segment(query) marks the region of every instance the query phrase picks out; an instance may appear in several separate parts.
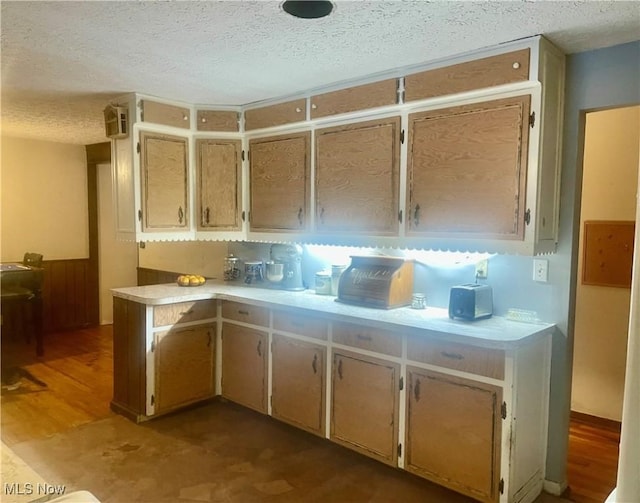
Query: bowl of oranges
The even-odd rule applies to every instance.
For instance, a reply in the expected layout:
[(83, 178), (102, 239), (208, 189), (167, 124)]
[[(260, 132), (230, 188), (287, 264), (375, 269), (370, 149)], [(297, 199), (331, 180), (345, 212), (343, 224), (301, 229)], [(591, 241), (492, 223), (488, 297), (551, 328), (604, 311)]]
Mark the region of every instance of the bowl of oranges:
[(202, 286), (207, 281), (204, 277), (200, 275), (180, 275), (177, 279), (177, 283), (179, 286), (188, 287)]

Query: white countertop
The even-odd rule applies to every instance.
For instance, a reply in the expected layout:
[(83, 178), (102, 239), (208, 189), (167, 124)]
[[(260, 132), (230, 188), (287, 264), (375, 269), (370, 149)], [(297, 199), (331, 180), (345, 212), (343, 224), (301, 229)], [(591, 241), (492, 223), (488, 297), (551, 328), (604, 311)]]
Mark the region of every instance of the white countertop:
[(242, 286), (209, 279), (206, 284), (196, 287), (181, 287), (174, 283), (167, 284), (112, 289), (113, 296), (148, 305), (158, 305), (197, 300), (212, 299), (229, 300), (274, 308), (289, 308), (304, 309), (328, 315), (334, 318), (379, 327), (385, 323), (411, 330), (427, 330), (431, 335), (439, 338), (488, 347), (508, 348), (533, 341), (536, 337), (551, 333), (556, 326), (552, 324), (519, 322), (496, 316), (479, 321), (450, 320), (447, 309), (428, 307), (423, 310), (416, 310), (406, 307), (387, 310), (363, 307), (336, 302), (334, 296), (318, 295), (312, 290), (296, 292), (265, 288)]

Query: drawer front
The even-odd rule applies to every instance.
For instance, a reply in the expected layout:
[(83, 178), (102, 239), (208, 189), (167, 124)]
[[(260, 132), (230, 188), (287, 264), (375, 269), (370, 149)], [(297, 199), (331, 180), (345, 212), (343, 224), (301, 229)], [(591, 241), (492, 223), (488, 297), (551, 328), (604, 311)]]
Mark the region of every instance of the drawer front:
[(211, 131), (234, 132), (239, 131), (239, 113), (234, 111), (197, 110), (197, 131)]
[(271, 127), (289, 123), (304, 121), (306, 120), (306, 100), (305, 98), (289, 102), (250, 110), (245, 111), (245, 130), (250, 130)]
[(147, 100), (141, 100), (142, 112), (142, 121), (152, 123), (165, 125), (174, 127), (190, 129), (190, 109)]
[(393, 105), (397, 103), (397, 79), (390, 79), (383, 81), (349, 88), (314, 96), (311, 99), (311, 119), (389, 105)]
[(529, 48), (503, 54), (409, 75), (405, 76), (405, 102), (452, 94), (505, 84), (529, 80)]
[(199, 301), (195, 301), (155, 306), (153, 310), (153, 327), (168, 325), (172, 325), (178, 323), (184, 323), (204, 319), (215, 318), (217, 314), (215, 300), (203, 300)]
[(376, 352), (387, 355), (400, 357), (402, 354), (402, 340), (400, 334), (393, 332), (380, 329), (357, 325), (348, 323), (337, 322), (333, 324), (333, 341), (336, 343), (362, 349)]
[(222, 306), (222, 317), (226, 319), (244, 322), (256, 325), (267, 327), (269, 324), (269, 310), (264, 307), (257, 306), (230, 301), (223, 301)]
[(501, 380), (504, 378), (505, 354), (503, 350), (477, 347), (450, 342), (436, 340), (419, 336), (409, 336), (407, 344), (408, 359), (413, 361), (431, 364), (442, 367), (471, 373)]
[(320, 318), (299, 313), (282, 311), (274, 311), (273, 316), (273, 325), (275, 330), (292, 333), (323, 340), (327, 339), (328, 322)]

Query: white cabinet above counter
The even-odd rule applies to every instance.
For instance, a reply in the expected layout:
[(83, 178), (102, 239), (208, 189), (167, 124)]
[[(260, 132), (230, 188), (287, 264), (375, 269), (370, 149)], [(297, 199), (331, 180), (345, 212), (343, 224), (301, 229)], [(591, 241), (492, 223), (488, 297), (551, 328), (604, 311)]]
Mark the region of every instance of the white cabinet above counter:
[[(554, 252), (557, 245), (564, 73), (564, 55), (541, 36), (390, 72), (351, 83), (303, 91), (296, 96), (216, 110), (137, 94), (125, 96), (117, 105), (129, 108), (130, 137), (113, 140), (114, 180), (119, 238), (138, 240), (235, 240), (471, 251), (531, 255)], [(183, 137), (187, 147), (187, 193), (182, 226), (150, 229), (144, 220), (150, 203), (164, 200), (165, 195), (149, 194), (141, 142), (149, 134)], [(264, 149), (276, 139), (304, 138), (295, 149), (296, 162)], [(232, 159), (219, 155), (202, 160), (204, 141), (235, 142)], [(211, 181), (224, 180), (216, 206), (203, 196), (202, 165)], [(210, 222), (225, 221), (221, 227)]]

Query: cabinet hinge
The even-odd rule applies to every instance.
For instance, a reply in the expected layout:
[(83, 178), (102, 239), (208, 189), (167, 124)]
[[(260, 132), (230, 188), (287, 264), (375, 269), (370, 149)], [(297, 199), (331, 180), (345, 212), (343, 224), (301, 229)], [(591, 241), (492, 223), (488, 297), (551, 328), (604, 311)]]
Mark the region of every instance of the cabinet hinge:
[(140, 208), (138, 211), (138, 220), (141, 221), (142, 221), (142, 211)]
[(404, 388), (404, 381), (403, 377), (400, 377), (399, 384), (399, 390), (403, 390)]
[(403, 221), (403, 210), (399, 210), (398, 217), (399, 223), (402, 223)]
[(241, 217), (243, 222), (245, 222), (245, 218), (246, 216), (245, 211), (242, 211)]
[(271, 395), (270, 398), (270, 405), (273, 409), (273, 395)]
[(398, 457), (402, 457), (402, 445), (400, 442), (397, 447), (397, 453)]
[(242, 150), (241, 154), (241, 158), (243, 162), (245, 159), (245, 150)]
[(405, 131), (403, 128), (400, 133), (400, 143), (403, 144), (404, 144), (405, 135)]
[(535, 111), (532, 111), (529, 117), (529, 125), (532, 129), (534, 127), (535, 123)]
[(151, 395), (150, 404), (153, 405), (155, 404), (155, 395), (153, 394)]
[(507, 415), (507, 407), (506, 402), (503, 402), (501, 406), (501, 415), (502, 419), (506, 419)]
[(136, 150), (138, 154), (141, 152), (141, 147), (140, 142), (137, 142)]
[(156, 340), (152, 341), (151, 346), (151, 352), (154, 352), (155, 350), (155, 341)]
[(501, 478), (499, 484), (499, 490), (500, 494), (503, 494), (504, 492), (504, 480), (505, 479)]
[(531, 219), (531, 213), (530, 209), (527, 209), (525, 213), (524, 220), (527, 226), (528, 224), (529, 226)]

